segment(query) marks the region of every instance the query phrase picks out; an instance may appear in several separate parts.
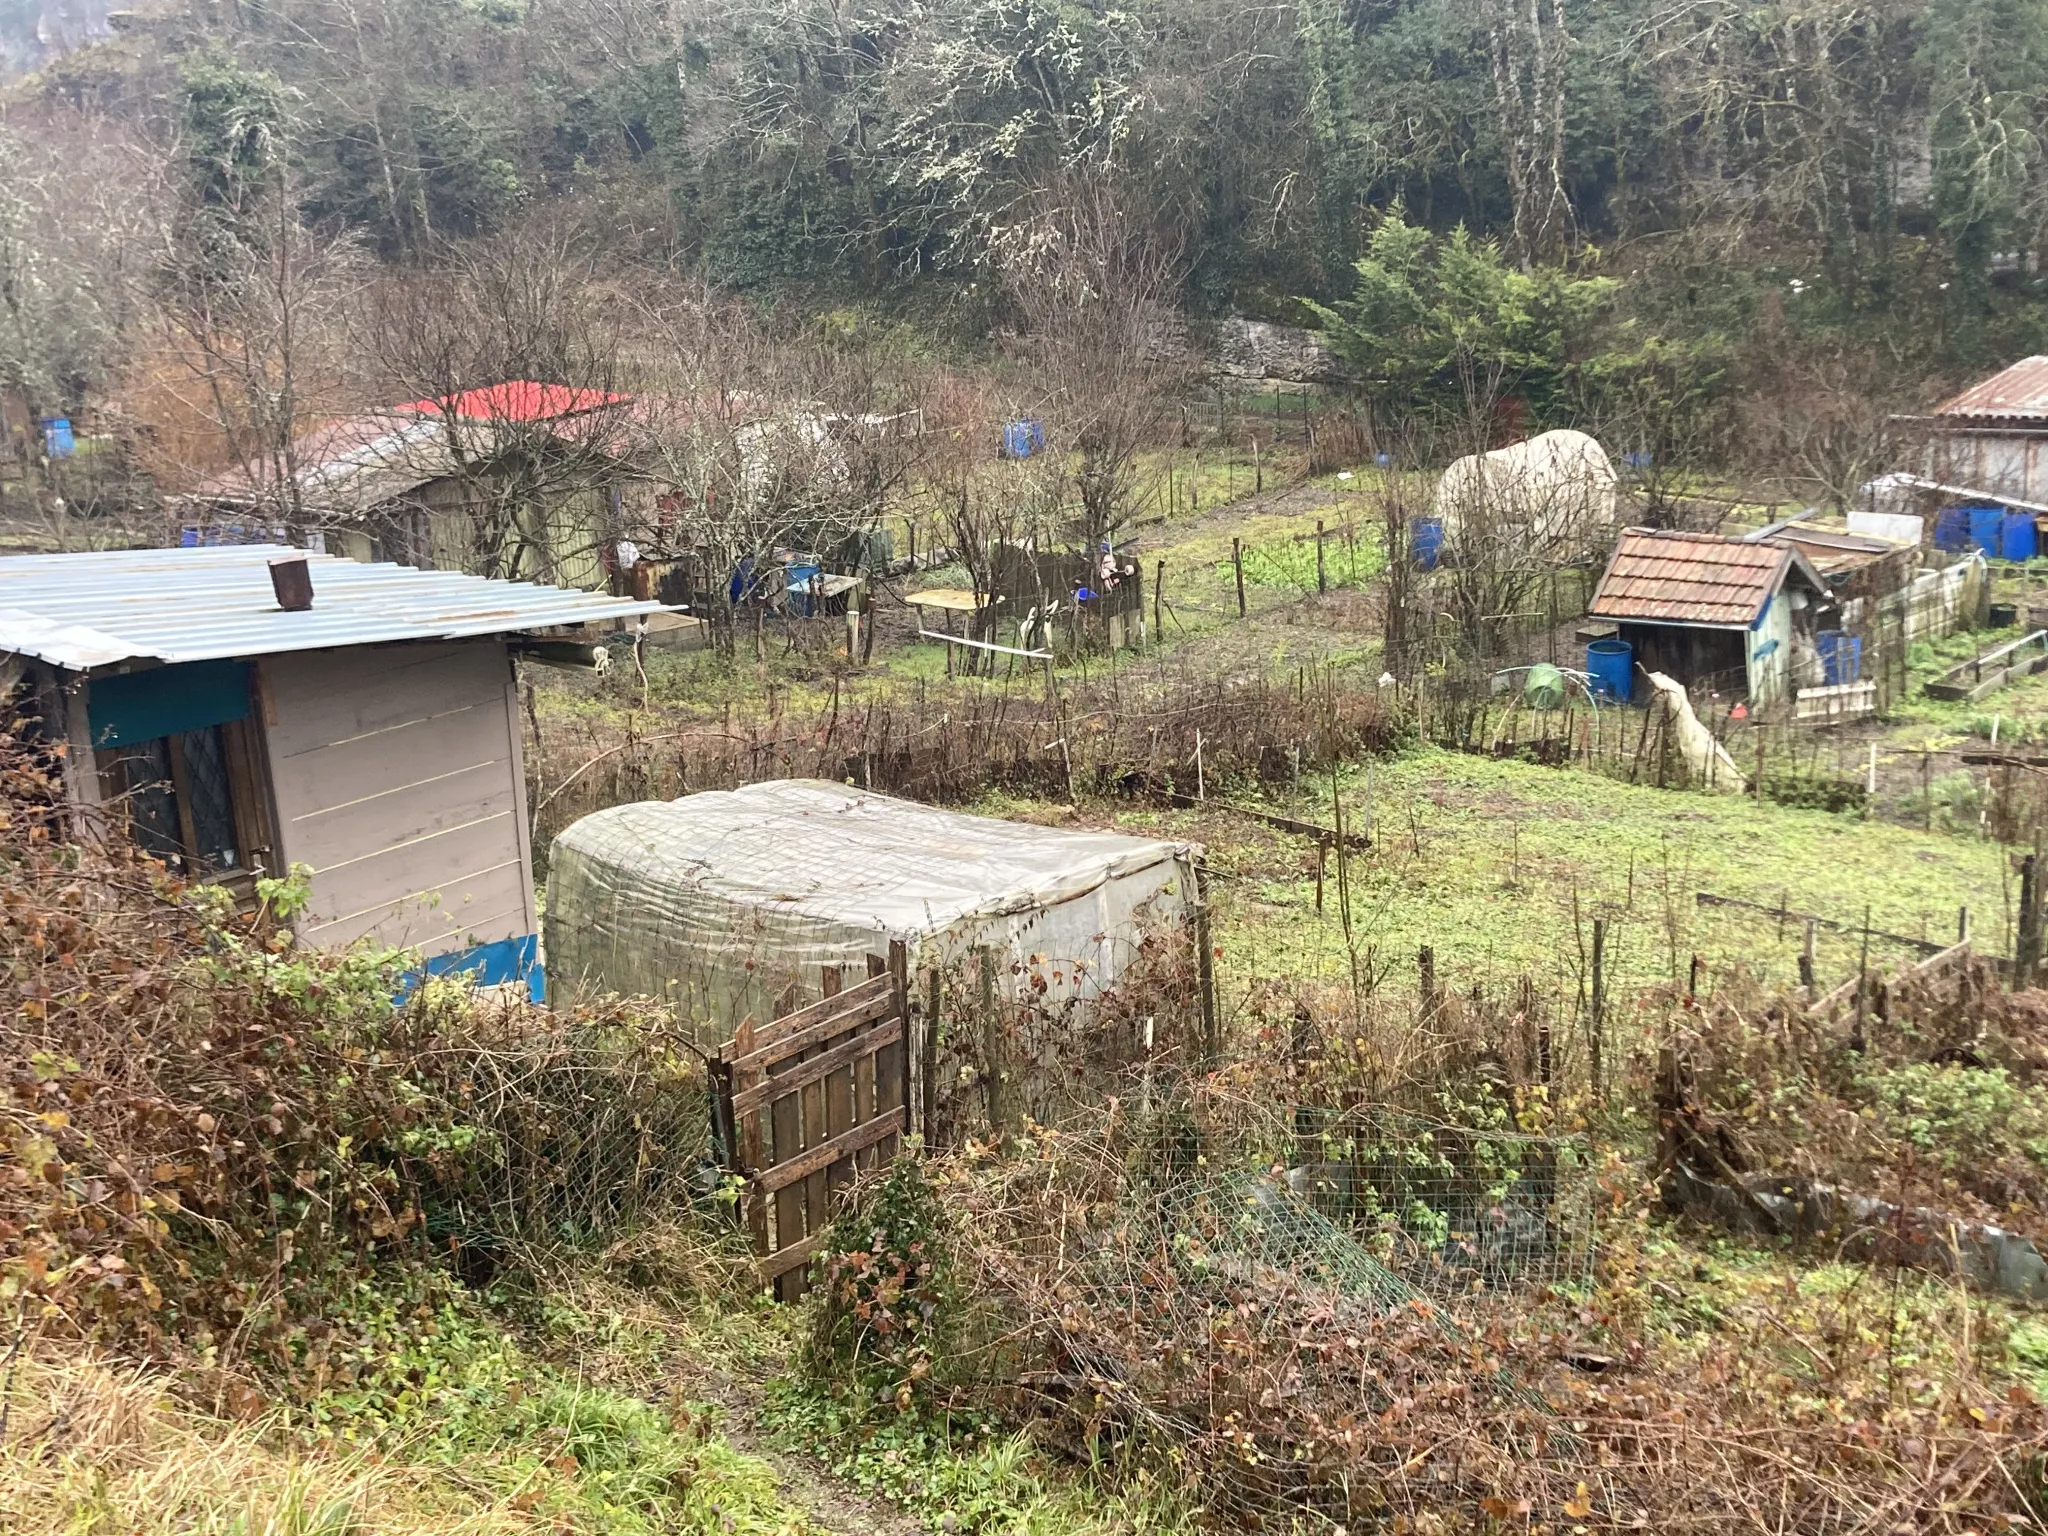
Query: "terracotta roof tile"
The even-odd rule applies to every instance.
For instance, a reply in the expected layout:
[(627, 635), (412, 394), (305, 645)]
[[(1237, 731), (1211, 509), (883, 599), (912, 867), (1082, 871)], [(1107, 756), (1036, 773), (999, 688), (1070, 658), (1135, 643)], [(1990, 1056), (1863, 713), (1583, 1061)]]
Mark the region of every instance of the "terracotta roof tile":
[(1631, 530), (1623, 533), (1589, 610), (1594, 618), (1746, 627), (1755, 621), (1782, 581), (1794, 553), (1782, 546), (1708, 535)]

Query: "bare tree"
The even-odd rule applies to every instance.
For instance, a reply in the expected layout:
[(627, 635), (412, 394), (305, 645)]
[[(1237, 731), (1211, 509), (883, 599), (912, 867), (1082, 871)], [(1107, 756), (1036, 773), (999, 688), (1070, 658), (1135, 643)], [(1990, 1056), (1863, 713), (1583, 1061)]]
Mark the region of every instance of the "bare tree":
[(604, 273), (591, 241), (553, 224), (536, 220), (490, 239), (446, 247), (440, 266), (393, 275), (378, 285), (364, 315), (363, 350), (377, 360), (389, 393), (438, 422), (440, 432), (419, 466), (457, 481), (468, 546), (465, 564), (483, 575), (566, 577), (567, 569), (587, 572), (617, 534), (609, 496), (617, 476), (618, 422), (626, 403), (621, 362), (630, 304)]
[(1000, 251), (1013, 300), (1027, 327), (1016, 349), (1043, 382), (1050, 449), (1067, 477), (1061, 500), (1072, 503), (1077, 515), (1072, 531), (1091, 556), (1116, 535), (1148, 493), (1141, 454), (1162, 440), (1172, 393), (1185, 381), (1188, 366), (1178, 352), (1176, 300), (1181, 278), (1181, 243), (1135, 215), (1111, 180), (1097, 176), (1072, 180), (1042, 193), (1035, 216), (1010, 234)]
[(635, 394), (625, 448), (632, 472), (652, 502), (636, 511), (636, 540), (695, 566), (692, 589), (728, 645), (743, 617), (780, 609), (788, 557), (814, 556), (829, 564), (859, 564), (876, 577), (867, 536), (879, 528), (887, 508), (907, 491), (934, 440), (924, 425), (931, 368), (866, 332), (826, 338), (815, 330), (779, 336), (739, 304), (701, 288), (691, 293), (647, 295), (639, 309), (629, 384)]
[(1481, 0), (1503, 157), (1511, 194), (1516, 251), (1524, 271), (1553, 258), (1569, 230), (1572, 212), (1563, 180), (1567, 54), (1571, 45), (1564, 0)]
[(73, 514), (100, 515), (108, 508), (76, 505), (79, 487), (45, 456), (36, 418), (104, 407), (149, 320), (151, 289), (169, 225), (170, 193), (159, 153), (100, 118), (56, 108), (0, 128), (0, 385), (25, 408), (24, 419), (7, 419), (7, 446), (18, 460), (17, 486), (29, 493), (10, 504), (10, 512), (33, 516), (40, 536), (61, 549), (78, 536)]
[(298, 218), (295, 186), (279, 175), (262, 202), (255, 238), (228, 238), (215, 231), (203, 259), (172, 247), (183, 279), (166, 292), (159, 314), (170, 367), (158, 380), (182, 398), (187, 410), (218, 432), (215, 453), (236, 469), (255, 495), (255, 510), (299, 527), (309, 521), (297, 451), (302, 434), (320, 416), (338, 409), (352, 395), (347, 316), (367, 277), (354, 240), (309, 229)]

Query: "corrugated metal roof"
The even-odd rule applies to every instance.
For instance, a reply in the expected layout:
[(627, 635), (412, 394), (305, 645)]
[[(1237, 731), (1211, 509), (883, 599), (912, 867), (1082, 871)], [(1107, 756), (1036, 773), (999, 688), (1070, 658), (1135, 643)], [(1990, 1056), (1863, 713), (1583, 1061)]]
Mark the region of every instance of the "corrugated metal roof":
[[(310, 513), (356, 518), (429, 482), (461, 472), (440, 421), (389, 412), (378, 412), (328, 422), (301, 437), (293, 445), (298, 504)], [(272, 465), (257, 465), (254, 470), (238, 468), (201, 482), (190, 494), (197, 499), (239, 505), (283, 507), (286, 503)]]
[(2022, 360), (1966, 390), (1936, 408), (1936, 418), (1975, 420), (2004, 420), (2025, 419), (2048, 420), (2048, 356), (2034, 356)]
[(267, 564), (276, 555), (304, 553), (277, 544), (0, 558), (0, 652), (27, 655), (76, 671), (139, 658), (180, 662), (425, 639), (454, 639), (574, 625), (665, 611), (664, 605), (548, 586), (308, 554), (315, 600), (310, 611), (286, 612), (277, 607)]
[[(1622, 535), (1591, 604), (1590, 615), (1598, 618), (1746, 628), (1755, 622), (1793, 564), (1806, 565), (1796, 550), (1777, 543), (1756, 543), (1714, 535), (1629, 530)], [(1812, 583), (1825, 590), (1816, 575)]]

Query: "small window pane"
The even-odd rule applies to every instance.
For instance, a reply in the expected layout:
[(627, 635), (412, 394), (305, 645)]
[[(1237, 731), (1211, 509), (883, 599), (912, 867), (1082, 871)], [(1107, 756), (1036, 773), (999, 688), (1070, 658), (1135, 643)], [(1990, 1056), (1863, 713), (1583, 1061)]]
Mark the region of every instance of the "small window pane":
[(143, 851), (181, 870), (185, 866), (171, 770), (167, 737), (119, 748), (131, 840)]
[(202, 866), (222, 871), (239, 867), (239, 855), (227, 758), (219, 727), (210, 727), (183, 734), (180, 739), (191, 820), (196, 844), (195, 852)]

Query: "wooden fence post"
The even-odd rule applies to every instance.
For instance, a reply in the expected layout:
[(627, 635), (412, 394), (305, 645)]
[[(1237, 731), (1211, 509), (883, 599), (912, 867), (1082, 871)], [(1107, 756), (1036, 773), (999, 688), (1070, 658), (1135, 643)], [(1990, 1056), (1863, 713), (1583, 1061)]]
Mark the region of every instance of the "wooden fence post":
[(1009, 1115), (1006, 1074), (1003, 1068), (1006, 1052), (995, 1002), (995, 966), (993, 952), (984, 947), (977, 951), (985, 1082), (985, 1102), (993, 1140), (999, 1148), (1004, 1141), (1004, 1131)]
[(1592, 1093), (1597, 1101), (1602, 1089), (1603, 1038), (1604, 1024), (1607, 918), (1594, 918), (1591, 958), (1591, 982), (1588, 1013), (1589, 1080)]
[(2024, 990), (2033, 985), (2041, 958), (2042, 944), (2042, 895), (2038, 852), (2030, 852), (2022, 859), (2018, 927), (2012, 979), (2013, 991)]
[(1208, 1059), (1213, 1062), (1220, 1056), (1220, 1035), (1215, 984), (1213, 938), (1204, 867), (1197, 861), (1193, 870), (1198, 979), (1204, 1047)]
[(1805, 919), (1802, 950), (1799, 960), (1799, 970), (1800, 984), (1805, 991), (1810, 1003), (1817, 994), (1815, 965), (1816, 919), (1809, 917)]
[(928, 1151), (936, 1148), (937, 1081), (939, 1052), (943, 1029), (943, 973), (935, 963), (930, 974), (924, 1031), (921, 1042), (922, 1068), (920, 1130)]
[(1319, 518), (1316, 527), (1316, 550), (1317, 590), (1319, 594), (1327, 592), (1325, 561), (1325, 522)]
[(1247, 610), (1242, 559), (1242, 541), (1240, 537), (1233, 537), (1233, 562), (1235, 581), (1237, 606), (1240, 618), (1246, 617)]

